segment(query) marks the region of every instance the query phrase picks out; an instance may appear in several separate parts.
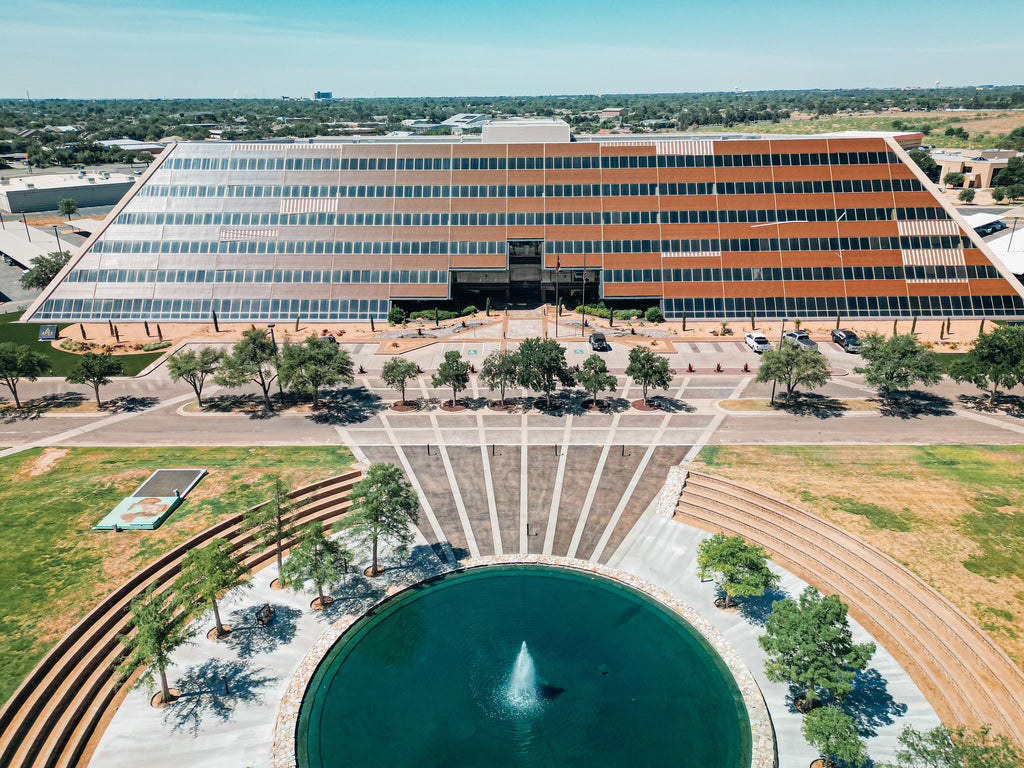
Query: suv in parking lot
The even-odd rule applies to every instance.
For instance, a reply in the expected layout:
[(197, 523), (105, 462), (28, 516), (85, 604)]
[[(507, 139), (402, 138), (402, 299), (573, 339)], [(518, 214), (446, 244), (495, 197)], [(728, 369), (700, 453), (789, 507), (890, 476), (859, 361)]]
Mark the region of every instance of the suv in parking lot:
[(809, 336), (806, 331), (788, 331), (783, 334), (783, 339), (791, 342), (804, 349), (811, 350), (817, 350), (817, 345)]
[(851, 331), (843, 329), (835, 329), (831, 331), (832, 341), (839, 345), (845, 351), (851, 353), (859, 352), (860, 347), (860, 343), (859, 339), (855, 333)]
[(593, 351), (603, 351), (609, 349), (609, 347), (605, 335), (601, 332), (594, 332), (589, 338), (589, 342)]

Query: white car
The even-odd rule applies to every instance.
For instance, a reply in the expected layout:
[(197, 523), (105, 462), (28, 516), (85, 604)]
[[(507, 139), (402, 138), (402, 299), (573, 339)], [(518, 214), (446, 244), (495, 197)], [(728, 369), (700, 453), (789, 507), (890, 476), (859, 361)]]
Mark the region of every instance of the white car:
[(759, 353), (771, 350), (771, 345), (766, 336), (760, 333), (752, 332), (746, 334), (744, 338), (746, 344), (754, 351)]

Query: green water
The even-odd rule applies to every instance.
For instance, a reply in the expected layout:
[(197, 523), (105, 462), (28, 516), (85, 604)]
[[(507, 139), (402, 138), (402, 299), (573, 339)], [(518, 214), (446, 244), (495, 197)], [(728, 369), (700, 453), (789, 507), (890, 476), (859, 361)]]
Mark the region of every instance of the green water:
[[(360, 621), (327, 655), (311, 684), (300, 715), (297, 745), (301, 768), (473, 766), (587, 766), (690, 766), (704, 768), (748, 768), (751, 757), (749, 726), (740, 693), (721, 660), (692, 627), (650, 599), (606, 579), (563, 569), (526, 566), (480, 568), (442, 578), (403, 593)], [(506, 691), (513, 664), (524, 640), (528, 645), (538, 676), (539, 702), (523, 710), (509, 703)]]

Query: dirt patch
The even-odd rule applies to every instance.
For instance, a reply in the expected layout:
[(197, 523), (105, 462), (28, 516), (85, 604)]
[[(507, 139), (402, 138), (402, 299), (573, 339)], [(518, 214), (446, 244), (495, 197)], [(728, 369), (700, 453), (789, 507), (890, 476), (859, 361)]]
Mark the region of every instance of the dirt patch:
[(89, 219), (99, 221), (103, 220), (104, 216), (94, 216), (74, 217), (69, 221), (63, 217), (59, 216), (38, 216), (34, 217), (25, 217), (29, 226), (38, 227), (67, 226), (74, 226), (74, 221), (82, 219)]
[(68, 449), (50, 447), (44, 449), (42, 453), (26, 465), (20, 473), (26, 477), (34, 477), (44, 474), (52, 469), (62, 457), (68, 454)]
[(1024, 114), (1006, 114), (952, 123), (950, 127), (962, 127), (972, 135), (976, 135), (982, 132), (997, 135), (1007, 134), (1014, 129), (1024, 125)]

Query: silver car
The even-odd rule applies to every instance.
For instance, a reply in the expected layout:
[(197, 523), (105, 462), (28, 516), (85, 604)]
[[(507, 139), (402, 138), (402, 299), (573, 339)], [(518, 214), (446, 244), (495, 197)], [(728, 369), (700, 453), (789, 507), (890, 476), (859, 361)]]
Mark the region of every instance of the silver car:
[(783, 339), (791, 342), (804, 349), (811, 350), (817, 350), (818, 346), (809, 336), (805, 331), (790, 331), (783, 334)]

